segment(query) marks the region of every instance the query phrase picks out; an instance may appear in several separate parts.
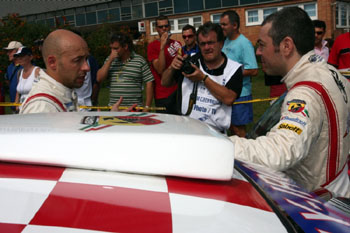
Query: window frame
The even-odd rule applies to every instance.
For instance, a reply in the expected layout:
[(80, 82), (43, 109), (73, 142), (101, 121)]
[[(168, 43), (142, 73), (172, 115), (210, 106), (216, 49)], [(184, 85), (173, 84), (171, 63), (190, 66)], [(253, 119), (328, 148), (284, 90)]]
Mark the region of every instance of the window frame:
[[(246, 10), (245, 11), (245, 26), (260, 26), (262, 23), (264, 19), (264, 10), (274, 9), (277, 8), (277, 12), (278, 11), (286, 7), (290, 7), (295, 6), (299, 7), (304, 10), (304, 6), (314, 4), (315, 8), (315, 16), (311, 16), (309, 17), (313, 20), (318, 18), (318, 4), (315, 2), (306, 2), (308, 3), (296, 4), (289, 5), (277, 6), (261, 8), (253, 8)], [(248, 22), (248, 13), (252, 11), (258, 11), (258, 21), (250, 22)]]
[[(336, 13), (335, 21), (336, 19), (336, 28), (343, 29), (348, 29), (350, 26), (350, 3), (346, 2), (336, 2), (337, 6)], [(342, 9), (343, 11), (345, 7), (345, 25), (342, 25)]]

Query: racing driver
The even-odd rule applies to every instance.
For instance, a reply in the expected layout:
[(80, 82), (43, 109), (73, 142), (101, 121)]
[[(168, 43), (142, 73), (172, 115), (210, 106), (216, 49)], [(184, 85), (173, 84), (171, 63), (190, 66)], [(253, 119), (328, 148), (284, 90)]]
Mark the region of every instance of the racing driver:
[(283, 75), (282, 81), (286, 84), (288, 91), (281, 108), (281, 116), (278, 122), (266, 135), (251, 139), (240, 138), (236, 136), (229, 137), (235, 143), (235, 158), (244, 161), (260, 164), (284, 172), (309, 191), (313, 191), (320, 196), (327, 199), (334, 195), (340, 197), (350, 198), (350, 186), (347, 161), (349, 153), (350, 139), (349, 131), (350, 125), (350, 84), (334, 67), (330, 66), (318, 55), (313, 52), (314, 44), (314, 28), (311, 20), (305, 11), (297, 7), (289, 7), (270, 15), (263, 22), (258, 41), (259, 46), (256, 53), (261, 59), (263, 68), (268, 75)]

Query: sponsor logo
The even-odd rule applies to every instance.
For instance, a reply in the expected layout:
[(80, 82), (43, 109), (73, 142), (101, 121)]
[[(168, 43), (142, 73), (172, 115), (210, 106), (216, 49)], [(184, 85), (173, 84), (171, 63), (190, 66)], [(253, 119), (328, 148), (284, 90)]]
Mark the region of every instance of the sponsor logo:
[(124, 116), (86, 116), (81, 120), (81, 124), (88, 125), (84, 127), (79, 130), (84, 130), (85, 132), (92, 131), (100, 130), (114, 125), (124, 125), (133, 126), (150, 125), (154, 125), (159, 124), (164, 122), (153, 118), (151, 118), (157, 115), (149, 115), (146, 113), (142, 113), (140, 114), (132, 114)]
[(285, 129), (290, 130), (298, 134), (299, 135), (303, 132), (301, 131), (303, 130), (298, 127), (291, 124), (283, 123), (279, 125), (278, 128), (279, 129)]
[(281, 116), (281, 120), (283, 120), (292, 121), (297, 123), (303, 126), (306, 126), (306, 122), (301, 120), (298, 118), (292, 118), (287, 116), (283, 116), (282, 118)]
[(338, 87), (340, 91), (343, 96), (343, 98), (346, 104), (347, 102), (348, 104), (348, 98), (347, 94), (345, 90), (344, 84), (342, 82), (339, 78), (339, 77), (336, 71), (330, 69), (331, 72), (334, 80)]
[(287, 102), (288, 107), (288, 111), (295, 113), (300, 113), (304, 116), (309, 116), (307, 109), (305, 108), (306, 106), (306, 102), (304, 100), (294, 99), (292, 100)]
[(319, 62), (325, 59), (321, 56), (316, 54), (313, 55), (311, 55), (308, 59), (310, 63), (314, 63)]

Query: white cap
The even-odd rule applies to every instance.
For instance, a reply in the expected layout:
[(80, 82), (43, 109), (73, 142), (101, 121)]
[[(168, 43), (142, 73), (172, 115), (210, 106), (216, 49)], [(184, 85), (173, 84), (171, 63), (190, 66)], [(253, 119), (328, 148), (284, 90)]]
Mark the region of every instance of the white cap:
[(19, 48), (23, 46), (21, 42), (15, 41), (11, 41), (8, 45), (8, 46), (3, 48), (3, 49), (8, 50), (18, 49)]

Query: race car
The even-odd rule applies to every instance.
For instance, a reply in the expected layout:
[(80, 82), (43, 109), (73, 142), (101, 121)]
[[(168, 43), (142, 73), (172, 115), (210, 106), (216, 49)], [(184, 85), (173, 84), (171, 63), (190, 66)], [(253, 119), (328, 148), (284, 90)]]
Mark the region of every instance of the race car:
[(152, 113), (100, 112), (11, 115), (0, 116), (0, 139), (2, 143), (0, 157), (0, 232), (52, 232), (56, 233), (139, 232), (172, 232), (176, 233), (201, 232), (349, 232), (350, 224), (350, 210), (345, 200), (335, 199), (325, 202), (312, 193), (306, 191), (283, 173), (252, 164), (243, 163), (234, 160), (234, 146), (228, 138), (202, 122), (187, 117)]

